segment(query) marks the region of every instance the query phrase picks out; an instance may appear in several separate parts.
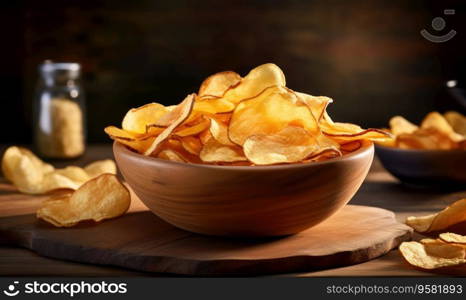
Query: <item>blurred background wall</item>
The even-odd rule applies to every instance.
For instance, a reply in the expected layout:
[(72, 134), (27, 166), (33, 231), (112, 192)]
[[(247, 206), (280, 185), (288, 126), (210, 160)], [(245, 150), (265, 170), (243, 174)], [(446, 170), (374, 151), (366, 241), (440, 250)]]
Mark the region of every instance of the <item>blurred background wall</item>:
[[(232, 69), (244, 75), (252, 68), (265, 62), (274, 62), (285, 71), (289, 88), (317, 95), (327, 95), (335, 99), (330, 111), (335, 120), (354, 122), (367, 127), (385, 126), (391, 115), (400, 114), (418, 122), (427, 112), (435, 109), (442, 110), (456, 107), (444, 93), (445, 80), (465, 78), (466, 64), (466, 18), (463, 1), (378, 0), (254, 1), (165, 1), (44, 0), (40, 1), (1, 2), (0, 23), (5, 33), (0, 52), (3, 61), (0, 70), (1, 99), (0, 118), (1, 143), (27, 143), (31, 142), (31, 119), (34, 88), (38, 77), (37, 66), (45, 59), (80, 62), (83, 67), (83, 84), (87, 97), (88, 138), (91, 143), (108, 141), (103, 132), (104, 127), (111, 124), (118, 125), (127, 109), (152, 101), (168, 104), (178, 103), (187, 94), (196, 90), (204, 78), (213, 73)], [(451, 41), (437, 44), (426, 41), (418, 32), (424, 28), (435, 34), (430, 22), (437, 16), (443, 16), (447, 26), (439, 35), (455, 29), (458, 33)], [(444, 16), (442, 11), (447, 8), (457, 9), (454, 16)]]

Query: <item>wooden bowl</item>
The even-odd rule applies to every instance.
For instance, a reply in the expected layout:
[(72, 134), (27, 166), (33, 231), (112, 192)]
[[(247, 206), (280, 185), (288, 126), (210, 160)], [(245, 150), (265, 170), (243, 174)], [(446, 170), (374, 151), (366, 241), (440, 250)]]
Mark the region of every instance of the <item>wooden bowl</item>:
[(466, 150), (421, 150), (403, 149), (376, 145), (376, 152), (383, 165), (390, 173), (401, 181), (405, 183), (423, 186), (440, 187), (466, 186)]
[(155, 214), (169, 223), (182, 229), (203, 234), (222, 236), (277, 236), (293, 234), (302, 231), (323, 221), (344, 206), (353, 196), (361, 185), (369, 170), (374, 154), (372, 143), (364, 143), (362, 148), (348, 155), (323, 162), (300, 164), (268, 166), (222, 166), (180, 163), (149, 157), (133, 152), (115, 141), (113, 148), (115, 158), (122, 175), (145, 205)]

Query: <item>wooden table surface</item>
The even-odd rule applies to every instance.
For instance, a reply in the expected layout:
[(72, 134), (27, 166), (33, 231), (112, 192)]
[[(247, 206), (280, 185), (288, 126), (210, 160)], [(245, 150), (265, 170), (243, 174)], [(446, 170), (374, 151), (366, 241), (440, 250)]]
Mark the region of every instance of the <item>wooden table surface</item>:
[[(361, 188), (351, 201), (351, 204), (369, 205), (388, 209), (394, 211), (398, 220), (403, 222), (408, 215), (421, 215), (436, 211), (457, 200), (466, 197), (466, 190), (453, 192), (406, 186), (401, 184), (384, 170), (376, 158), (370, 172)], [(29, 250), (2, 246), (0, 250), (0, 276), (37, 276), (41, 275), (50, 276), (160, 276), (161, 274), (146, 273), (113, 267), (91, 265), (62, 261), (39, 256)], [(368, 262), (351, 266), (311, 272), (292, 274), (283, 274), (287, 276), (309, 277), (346, 276), (438, 276), (435, 274), (416, 270), (407, 265), (400, 256), (396, 249), (386, 255)], [(0, 216), (8, 216), (31, 212), (31, 208), (28, 203), (15, 196), (14, 190), (2, 180), (0, 184)], [(76, 161), (66, 161), (51, 162), (56, 166), (61, 167), (72, 164), (77, 165), (83, 165), (95, 160), (113, 157), (110, 144), (106, 145), (93, 145), (89, 147), (85, 155)], [(4, 152), (5, 146), (0, 146), (0, 153)], [(421, 236), (414, 236), (415, 240)]]

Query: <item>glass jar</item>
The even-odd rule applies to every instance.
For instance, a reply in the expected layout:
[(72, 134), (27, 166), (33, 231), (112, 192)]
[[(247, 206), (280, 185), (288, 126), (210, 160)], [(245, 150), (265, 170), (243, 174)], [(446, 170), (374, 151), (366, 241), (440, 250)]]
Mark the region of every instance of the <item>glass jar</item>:
[(36, 96), (34, 108), (34, 142), (36, 150), (41, 157), (65, 159), (75, 158), (83, 154), (85, 150), (85, 106), (83, 92), (80, 86), (79, 80), (80, 74), (80, 65), (76, 63), (55, 63), (50, 61), (46, 61), (39, 66), (40, 78), (36, 92)]

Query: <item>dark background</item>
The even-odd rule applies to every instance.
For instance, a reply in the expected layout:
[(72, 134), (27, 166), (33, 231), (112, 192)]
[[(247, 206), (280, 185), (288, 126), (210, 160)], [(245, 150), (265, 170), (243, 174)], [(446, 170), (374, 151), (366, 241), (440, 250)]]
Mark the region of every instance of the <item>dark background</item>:
[[(266, 1), (93, 1), (42, 1), (5, 2), (0, 5), (0, 26), (4, 32), (0, 52), (2, 59), (0, 74), (1, 93), (0, 132), (2, 143), (29, 143), (31, 139), (32, 100), (37, 79), (37, 66), (45, 59), (80, 62), (84, 68), (83, 85), (87, 95), (88, 137), (90, 142), (108, 141), (102, 130), (109, 124), (118, 125), (127, 109), (153, 101), (169, 104), (177, 103), (187, 94), (197, 90), (203, 79), (212, 73), (230, 69), (244, 75), (252, 68), (265, 62), (274, 62), (284, 70), (289, 88), (317, 95), (328, 95), (336, 101), (329, 110), (335, 120), (354, 122), (366, 127), (384, 127), (391, 115), (401, 114), (416, 122), (431, 110), (459, 109), (445, 92), (445, 80), (466, 78), (466, 15), (462, 1), (371, 0)], [(439, 35), (454, 29), (459, 33), (452, 40), (439, 44), (431, 43), (420, 36), (419, 31), (426, 27), (432, 34), (431, 20), (437, 16), (445, 17), (447, 27)], [(456, 9), (456, 16), (444, 16), (442, 11), (447, 8)]]

